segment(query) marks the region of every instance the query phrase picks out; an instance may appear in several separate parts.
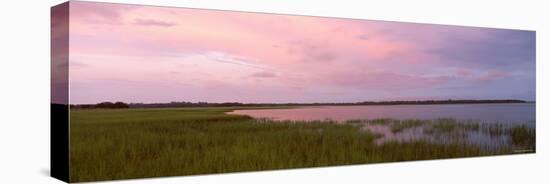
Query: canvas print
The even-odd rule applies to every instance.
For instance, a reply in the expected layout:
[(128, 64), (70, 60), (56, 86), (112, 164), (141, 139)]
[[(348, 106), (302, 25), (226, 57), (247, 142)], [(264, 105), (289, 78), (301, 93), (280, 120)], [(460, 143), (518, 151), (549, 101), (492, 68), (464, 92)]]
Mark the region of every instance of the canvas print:
[(52, 7), (52, 174), (71, 182), (77, 182), (299, 168), (517, 154), (536, 152), (535, 31), (441, 25), (229, 11), (73, 1)]

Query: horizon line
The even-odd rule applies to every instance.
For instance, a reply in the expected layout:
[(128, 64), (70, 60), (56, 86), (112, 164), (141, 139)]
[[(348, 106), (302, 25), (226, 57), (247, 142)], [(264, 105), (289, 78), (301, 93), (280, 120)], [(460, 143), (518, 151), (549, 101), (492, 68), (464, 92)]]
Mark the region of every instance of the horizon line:
[(245, 102), (231, 101), (219, 102), (197, 101), (181, 101), (159, 102), (127, 102), (115, 100), (116, 101), (104, 101), (93, 103), (83, 103), (73, 104), (69, 103), (69, 105), (93, 105), (103, 103), (114, 103), (121, 102), (127, 104), (145, 104), (143, 105), (152, 104), (163, 104), (182, 103), (199, 104), (203, 103), (210, 104), (228, 104), (232, 103), (239, 104), (347, 104), (370, 103), (374, 103), (397, 102), (431, 102), (460, 101), (520, 101), (528, 103), (536, 102), (536, 100), (509, 99), (431, 99), (429, 100), (371, 100), (348, 102)]

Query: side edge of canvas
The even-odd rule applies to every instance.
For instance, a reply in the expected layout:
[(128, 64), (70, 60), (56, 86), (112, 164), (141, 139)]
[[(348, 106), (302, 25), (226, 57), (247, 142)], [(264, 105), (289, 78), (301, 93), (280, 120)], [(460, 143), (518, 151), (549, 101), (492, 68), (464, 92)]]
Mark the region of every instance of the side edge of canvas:
[(64, 3), (51, 8), (51, 89), (50, 134), (50, 156), (51, 176), (69, 183), (69, 104), (68, 68), (69, 42), (69, 2)]

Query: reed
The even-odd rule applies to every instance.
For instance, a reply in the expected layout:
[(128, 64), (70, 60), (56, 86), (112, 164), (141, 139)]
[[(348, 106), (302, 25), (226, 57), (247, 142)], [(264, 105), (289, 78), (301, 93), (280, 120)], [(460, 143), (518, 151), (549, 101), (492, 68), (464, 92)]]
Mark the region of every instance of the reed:
[[(102, 109), (86, 110), (71, 110), (70, 155), (71, 168), (70, 172), (71, 182), (137, 178), (161, 176), (169, 176), (281, 169), (356, 164), (477, 156), (505, 154), (512, 153), (512, 148), (492, 149), (483, 149), (478, 145), (456, 141), (446, 144), (440, 144), (425, 140), (402, 142), (391, 141), (380, 145), (374, 143), (381, 135), (360, 128), (362, 123), (369, 123), (393, 126), (397, 132), (405, 129), (430, 123), (418, 120), (400, 121), (388, 119), (378, 120), (358, 120), (351, 123), (340, 123), (332, 121), (274, 121), (267, 119), (253, 119), (246, 116), (225, 114), (234, 108), (228, 107), (218, 108), (182, 108), (106, 110)], [(534, 140), (534, 132), (527, 127), (509, 130), (515, 143), (529, 146)], [(446, 132), (456, 128), (458, 123), (445, 120), (438, 124), (433, 124), (436, 130)]]

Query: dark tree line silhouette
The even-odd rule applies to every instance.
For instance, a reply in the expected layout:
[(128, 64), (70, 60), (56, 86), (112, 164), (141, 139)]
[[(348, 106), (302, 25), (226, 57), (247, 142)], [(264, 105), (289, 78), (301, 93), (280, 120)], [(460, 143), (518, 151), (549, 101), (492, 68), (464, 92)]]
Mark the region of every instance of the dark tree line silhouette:
[(496, 103), (527, 103), (527, 101), (511, 99), (499, 100), (454, 100), (450, 99), (448, 100), (434, 100), (412, 101), (370, 101), (350, 103), (250, 103), (228, 102), (220, 103), (198, 102), (181, 102), (159, 103), (129, 103), (129, 104), (122, 102), (104, 102), (96, 104), (89, 104), (71, 105), (71, 108), (87, 109), (102, 108), (109, 108), (113, 109), (126, 108), (154, 108), (177, 107), (236, 107), (259, 106), (320, 106), (329, 105), (333, 106), (354, 105), (419, 105), (442, 104), (473, 104)]
[(100, 102), (102, 103), (94, 104), (87, 104), (75, 105), (71, 105), (71, 108), (90, 109), (98, 108), (117, 109), (130, 108), (129, 105), (123, 102), (114, 102), (116, 103), (110, 102)]

